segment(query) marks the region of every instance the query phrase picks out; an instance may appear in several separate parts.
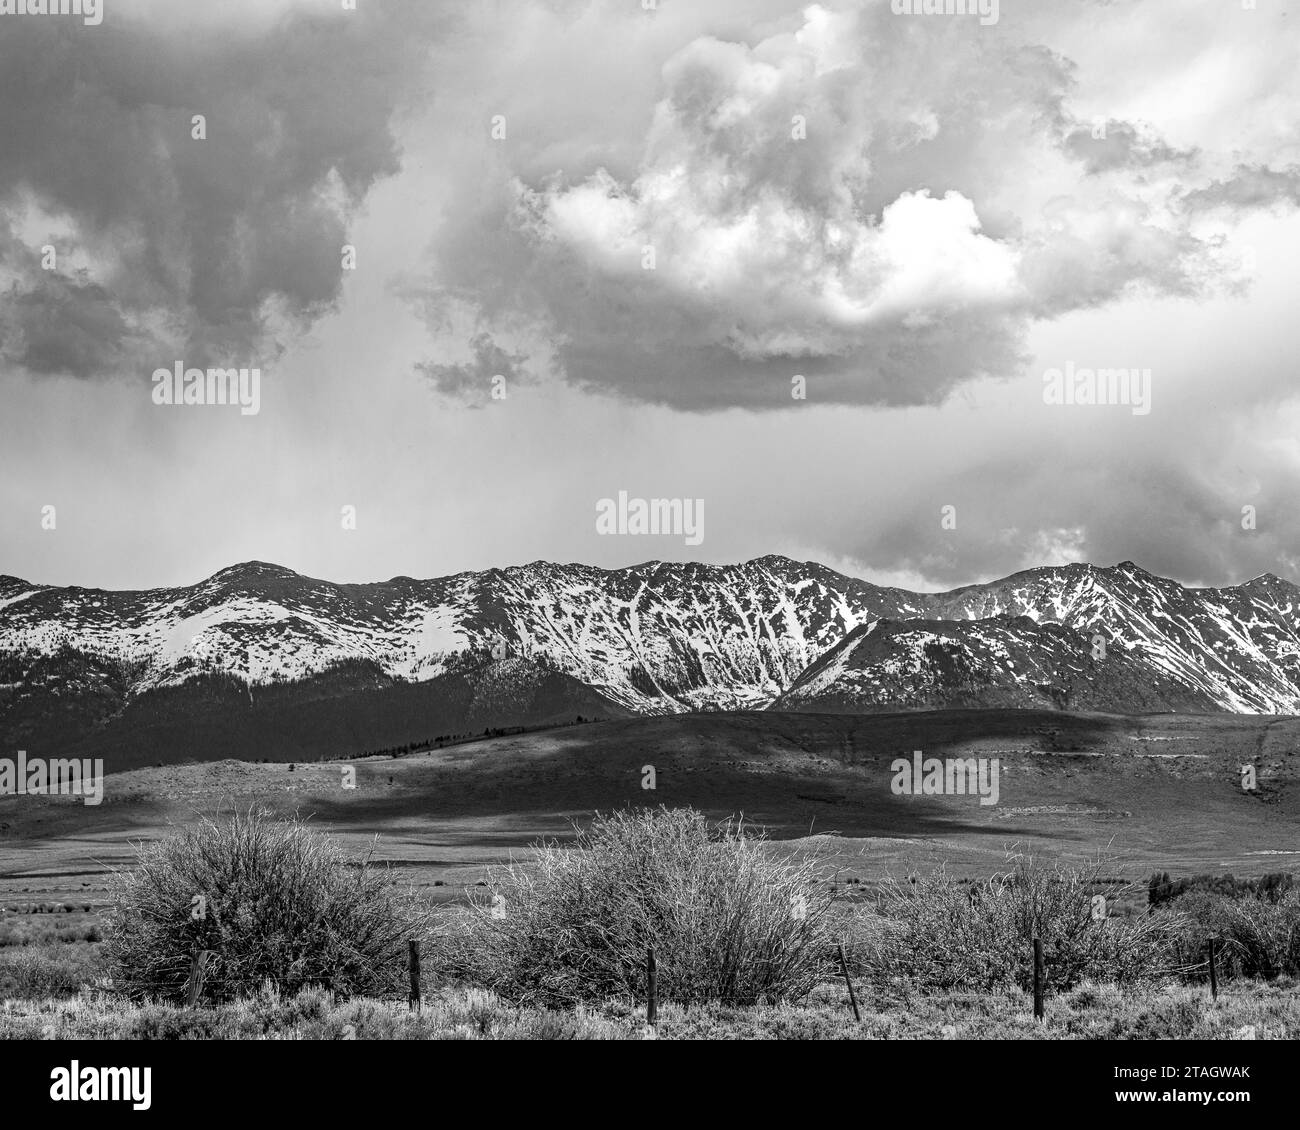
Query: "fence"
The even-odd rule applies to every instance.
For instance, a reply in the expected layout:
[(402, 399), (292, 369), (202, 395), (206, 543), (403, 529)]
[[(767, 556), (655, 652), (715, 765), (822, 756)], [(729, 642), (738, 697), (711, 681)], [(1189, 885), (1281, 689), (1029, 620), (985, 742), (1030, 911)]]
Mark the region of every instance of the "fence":
[[(1031, 940), (1033, 979), (1032, 984), (1033, 1012), (1036, 1022), (1046, 1022), (1047, 963), (1041, 937), (1034, 936)], [(1208, 972), (1211, 1000), (1218, 1001), (1217, 961), (1219, 940), (1212, 938), (1207, 942), (1207, 957), (1205, 962), (1180, 969), (1179, 973), (1188, 974), (1204, 969)], [(843, 943), (836, 943), (834, 954), (847, 990), (848, 1002), (856, 1022), (862, 1022), (856, 993), (847, 962)], [(647, 972), (647, 1023), (654, 1024), (657, 1015), (658, 998), (655, 954), (652, 946), (648, 951)]]
[[(208, 976), (216, 952), (204, 949), (194, 949), (185, 983), (185, 1006), (191, 1009), (199, 1007), (205, 986), (224, 980)], [(1041, 937), (1031, 938), (1033, 978), (1032, 987), (1034, 1019), (1040, 1023), (1046, 1020), (1047, 964)], [(409, 1011), (422, 1010), (423, 995), (420, 940), (413, 939), (408, 942), (407, 968), (409, 985), (407, 1004)], [(654, 947), (649, 946), (646, 957), (646, 1023), (651, 1026), (657, 1024), (659, 1003), (658, 965)], [(1218, 1001), (1218, 939), (1211, 938), (1207, 941), (1205, 962), (1186, 967), (1181, 972), (1188, 974), (1204, 969), (1208, 976), (1211, 999)], [(836, 943), (833, 954), (847, 989), (848, 1001), (855, 1021), (860, 1023), (862, 1018), (843, 943)], [(175, 989), (175, 981), (149, 983)], [(145, 982), (127, 981), (131, 987), (140, 987)]]

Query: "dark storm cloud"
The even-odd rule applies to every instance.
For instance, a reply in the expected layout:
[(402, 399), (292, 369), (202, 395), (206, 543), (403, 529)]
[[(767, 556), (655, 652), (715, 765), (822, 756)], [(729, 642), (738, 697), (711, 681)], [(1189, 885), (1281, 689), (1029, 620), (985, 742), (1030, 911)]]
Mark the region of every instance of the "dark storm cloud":
[[(1109, 565), (1128, 558), (1153, 572), (1195, 584), (1226, 584), (1272, 571), (1300, 581), (1300, 557), (1289, 500), (1300, 488), (1300, 471), (1283, 451), (1250, 452), (1255, 483), (1243, 490), (1230, 471), (1244, 456), (1234, 445), (1218, 456), (1215, 445), (1226, 442), (1218, 420), (1160, 421), (1155, 432), (1143, 431), (1141, 444), (1126, 444), (1109, 437), (1096, 445), (1089, 460), (1072, 459), (1060, 441), (1028, 429), (1013, 438), (987, 438), (978, 445), (982, 454), (963, 458), (958, 467), (892, 482), (890, 502), (841, 535), (842, 551), (869, 571), (913, 573), (940, 587), (954, 587), (1036, 565), (1082, 560)], [(1204, 464), (1194, 473), (1174, 458), (1179, 442), (1206, 454)], [(938, 519), (943, 505), (955, 507), (955, 528), (944, 528)], [(1248, 522), (1242, 507), (1254, 508)]]
[(42, 254), (26, 247), (7, 230), (0, 228), (0, 260), (10, 273), (10, 280), (0, 296), (0, 356), (35, 374), (65, 373), (84, 376), (123, 365), (132, 346), (142, 345), (109, 292), (81, 274), (41, 270)]
[(103, 287), (60, 276), (11, 297), (7, 315), (0, 323), (0, 349), (13, 339), (17, 348), (13, 358), (32, 374), (67, 374), (90, 377), (108, 365), (125, 363), (128, 355), (126, 346), (134, 337), (110, 294)]
[(523, 367), (528, 359), (526, 355), (505, 350), (487, 333), (478, 333), (471, 340), (472, 360), (462, 363), (420, 363), (417, 368), (441, 393), (479, 404), (489, 398), (496, 378), (504, 378), (506, 388), (517, 383), (532, 383), (532, 378)]
[[(39, 246), (48, 227), (74, 234), (50, 240), (61, 254), (55, 271), (33, 270), (31, 249), (6, 244), (0, 266), (10, 276), (1, 320), (5, 357), (35, 373), (62, 372), (85, 377), (151, 367), (180, 350), (199, 364), (207, 357), (255, 357), (277, 350), (276, 329), (301, 327), (331, 307), (339, 292), (349, 213), (377, 180), (400, 168), (391, 121), (429, 42), (436, 19), (429, 6), (373, 3), (324, 15), (293, 8), (256, 32), (233, 20), (190, 35), (182, 24), (118, 17), (90, 30), (59, 20), (9, 20), (0, 45), (0, 203), (10, 231)], [(90, 262), (81, 276), (67, 273), (64, 264), (74, 248)], [(192, 116), (205, 116), (207, 140), (192, 138)]]

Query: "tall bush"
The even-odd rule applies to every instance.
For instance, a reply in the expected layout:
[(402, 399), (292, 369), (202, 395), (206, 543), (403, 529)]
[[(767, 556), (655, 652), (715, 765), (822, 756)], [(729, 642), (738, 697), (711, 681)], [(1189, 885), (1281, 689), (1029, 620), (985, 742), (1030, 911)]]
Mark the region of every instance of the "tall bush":
[(961, 884), (944, 872), (881, 883), (877, 906), (865, 910), (857, 921), (861, 939), (855, 949), (856, 965), (873, 980), (885, 984), (901, 980), (926, 989), (968, 988), (990, 992), (1015, 986), (1030, 989), (1033, 975), (1032, 938), (1039, 937), (1043, 944), (1047, 985), (1054, 990), (1068, 989), (1085, 979), (1123, 983), (1157, 978), (1169, 972), (1175, 963), (1175, 916), (1093, 917), (1094, 894), (1112, 901), (1138, 894), (1140, 886), (1118, 889), (1103, 883), (1101, 862), (1083, 867), (1045, 866), (1023, 857), (1011, 871), (971, 884)]
[(400, 892), (368, 856), (351, 860), (331, 841), (297, 821), (283, 822), (254, 811), (219, 821), (204, 819), (140, 851), (136, 866), (113, 876), (113, 905), (108, 916), (104, 945), (116, 987), (134, 999), (182, 1000), (194, 951), (211, 950), (203, 999), (215, 1001), (251, 994), (268, 981), (287, 994), (308, 986), (322, 986), (341, 996), (401, 993), (408, 939), (418, 936), (429, 917), (409, 893)]
[(681, 1003), (715, 1000), (739, 1005), (802, 998), (828, 969), (830, 940), (826, 918), (830, 897), (814, 883), (814, 864), (769, 850), (761, 838), (731, 820), (715, 826), (693, 809), (619, 811), (596, 819), (570, 846), (543, 845), (529, 864), (511, 866), (493, 877), (490, 903), (475, 908), (456, 936), (444, 938), (443, 965), (447, 973), (516, 1001), (558, 1004), (646, 993), (646, 949), (655, 948), (660, 996)]

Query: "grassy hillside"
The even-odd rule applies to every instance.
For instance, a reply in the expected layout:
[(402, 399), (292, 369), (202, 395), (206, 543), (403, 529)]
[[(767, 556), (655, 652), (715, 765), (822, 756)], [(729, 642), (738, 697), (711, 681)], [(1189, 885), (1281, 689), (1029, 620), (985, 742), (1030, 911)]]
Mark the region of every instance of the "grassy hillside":
[(522, 659), (494, 660), (466, 659), (454, 669), (422, 683), (399, 682), (384, 675), (374, 664), (350, 663), (305, 680), (251, 687), (231, 676), (201, 676), (175, 687), (159, 688), (122, 703), (105, 689), (115, 685), (107, 674), (75, 682), (58, 695), (31, 695), (8, 704), (0, 695), (0, 729), (8, 747), (25, 749), (30, 756), (103, 758), (109, 773), (161, 764), (228, 759), (290, 761), (352, 755), (361, 751), (386, 749), (449, 734), (476, 734), (488, 729), (563, 724), (581, 717), (625, 717), (629, 712), (572, 677), (547, 666)]
[[(109, 776), (102, 806), (83, 806), (77, 798), (0, 797), (0, 905), (97, 896), (104, 870), (132, 858), (131, 840), (154, 838), (169, 825), (206, 813), (251, 805), (307, 815), (320, 827), (358, 845), (378, 835), (378, 856), (412, 869), (418, 882), (455, 888), (481, 880), (484, 867), (525, 849), (540, 836), (564, 836), (598, 809), (647, 804), (692, 805), (718, 818), (737, 811), (765, 826), (784, 850), (815, 852), (828, 873), (867, 878), (944, 865), (959, 874), (988, 874), (1002, 865), (1008, 845), (1050, 858), (1081, 860), (1107, 849), (1139, 876), (1158, 868), (1180, 873), (1231, 871), (1246, 875), (1290, 868), (1300, 853), (1300, 790), (1296, 786), (1300, 720), (1252, 716), (1116, 716), (1024, 711), (961, 711), (853, 717), (755, 712), (626, 719), (495, 738), (399, 757), (354, 760), (357, 788), (343, 789), (341, 763), (256, 764), (232, 761), (139, 769)], [(932, 756), (998, 757), (1001, 767), (1000, 803), (982, 807), (975, 797), (894, 796), (889, 762), (917, 748)], [(1254, 763), (1262, 787), (1252, 795), (1240, 790), (1239, 766)], [(655, 790), (641, 788), (647, 764), (655, 768)]]

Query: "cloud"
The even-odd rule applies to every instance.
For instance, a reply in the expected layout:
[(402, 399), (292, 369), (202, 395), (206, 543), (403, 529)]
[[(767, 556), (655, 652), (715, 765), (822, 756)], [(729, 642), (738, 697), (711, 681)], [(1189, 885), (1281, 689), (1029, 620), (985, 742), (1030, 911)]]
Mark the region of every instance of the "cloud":
[[(1274, 571), (1300, 580), (1300, 548), (1291, 500), (1300, 489), (1294, 297), (1300, 290), (1300, 215), (1294, 210), (1300, 70), (1281, 9), (1149, 0), (1101, 5), (1065, 0), (1003, 5), (997, 26), (938, 17), (887, 19), (888, 0), (799, 9), (791, 0), (712, 0), (707, 4), (558, 0), (506, 4), (363, 2), (348, 15), (322, 0), (116, 0), (99, 29), (46, 21), (0, 28), (0, 375), (3, 379), (0, 572), (115, 588), (190, 581), (240, 559), (272, 560), (336, 580), (440, 574), (542, 558), (617, 566), (661, 553), (720, 563), (785, 551), (912, 587), (948, 588), (1049, 560), (1134, 561), (1163, 575), (1219, 583)], [(284, 343), (259, 417), (155, 409), (144, 394), (157, 361), (250, 349), (260, 360)], [(621, 488), (644, 497), (705, 497), (710, 518), (704, 547), (635, 544), (595, 534), (592, 502)], [(1153, 411), (1042, 404), (1042, 372), (1074, 365), (1151, 368)], [(498, 373), (509, 380), (509, 398), (468, 414)], [(44, 378), (135, 371), (141, 385)], [(208, 150), (188, 140), (193, 112), (209, 115)], [(358, 245), (359, 270), (340, 274), (340, 243)], [(340, 505), (357, 505), (359, 529), (339, 536)], [(38, 524), (45, 503), (59, 505), (58, 536)], [(790, 399), (792, 375), (807, 376), (807, 401)], [(42, 269), (42, 244), (57, 245), (58, 267)], [(1258, 506), (1256, 528), (1242, 527), (1241, 506)], [(957, 506), (956, 529), (941, 525), (941, 506)], [(488, 135), (499, 113), (509, 137)]]
[[(577, 386), (684, 409), (788, 407), (790, 377), (805, 374), (825, 402), (874, 405), (936, 404), (971, 378), (1013, 375), (1024, 362), (1023, 337), (1032, 321), (1112, 302), (1141, 287), (1158, 294), (1203, 295), (1217, 285), (1215, 248), (1185, 205), (1187, 183), (1211, 177), (1215, 158), (1165, 143), (1152, 126), (1110, 118), (1100, 139), (1068, 110), (1075, 77), (1068, 58), (1041, 45), (957, 19), (899, 19), (878, 3), (838, 11), (814, 4), (780, 30), (750, 41), (698, 35), (667, 56), (636, 168), (537, 171), (536, 156), (547, 150), (546, 123), (534, 124), (526, 146), (532, 168), (517, 171), (510, 192), (462, 193), (436, 246), (428, 306), (451, 300), (474, 309), (476, 333), (526, 316), (566, 380)], [(1288, 180), (1261, 176), (1215, 197), (1229, 207), (1291, 198)], [(485, 255), (470, 256), (463, 232), (495, 232)], [(598, 139), (568, 133), (568, 150), (599, 153)], [(607, 142), (625, 167), (623, 136)], [(557, 139), (572, 123), (561, 119), (552, 125)], [(509, 167), (511, 149), (503, 145), (496, 156)]]
[(1090, 126), (1079, 126), (1069, 131), (1064, 144), (1084, 165), (1087, 172), (1094, 175), (1118, 169), (1135, 169), (1166, 164), (1187, 164), (1196, 158), (1195, 150), (1182, 150), (1169, 146), (1147, 126), (1111, 119), (1101, 121)]
[[(181, 18), (154, 20), (148, 10), (118, 11), (97, 29), (58, 19), (7, 20), (0, 53), (0, 217), (10, 234), (1, 246), (0, 276), (11, 299), (0, 318), (3, 360), (36, 374), (63, 373), (84, 378), (150, 370), (162, 359), (264, 359), (333, 305), (341, 288), (341, 250), (350, 217), (375, 181), (399, 170), (399, 154), (391, 123), (424, 55), (411, 33), (432, 34), (437, 22), (402, 5), (376, 2), (326, 15), (295, 6), (260, 15), (253, 29), (234, 17), (204, 24), (201, 36)], [(36, 266), (33, 251), (48, 240), (59, 250), (60, 265), (48, 272)], [(30, 228), (32, 210), (58, 223), (62, 236)], [(75, 275), (62, 266), (75, 252), (87, 256), (92, 265)], [(192, 137), (193, 115), (206, 117), (206, 141)]]
[(462, 363), (422, 363), (416, 366), (435, 386), (441, 393), (480, 404), (488, 397), (497, 378), (504, 378), (503, 390), (514, 384), (533, 383), (533, 379), (524, 367), (529, 358), (525, 354), (506, 351), (488, 334), (479, 332), (469, 342), (473, 359)]
[(1214, 181), (1206, 186), (1187, 193), (1184, 198), (1189, 209), (1205, 211), (1218, 208), (1241, 210), (1273, 207), (1279, 204), (1300, 205), (1300, 164), (1277, 170), (1261, 165), (1241, 165), (1227, 178)]

